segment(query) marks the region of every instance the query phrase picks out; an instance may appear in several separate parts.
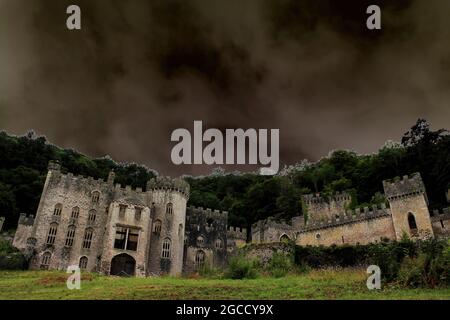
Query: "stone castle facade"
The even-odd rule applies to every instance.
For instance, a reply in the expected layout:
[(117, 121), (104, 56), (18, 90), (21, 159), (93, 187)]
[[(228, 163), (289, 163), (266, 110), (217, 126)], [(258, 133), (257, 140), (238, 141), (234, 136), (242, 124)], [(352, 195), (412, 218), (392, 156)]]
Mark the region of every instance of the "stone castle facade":
[[(115, 174), (110, 172), (107, 181), (61, 173), (60, 165), (51, 161), (36, 216), (20, 215), (13, 245), (23, 251), (30, 259), (30, 268), (66, 270), (68, 266), (79, 265), (81, 269), (114, 275), (128, 275), (145, 276), (165, 274), (177, 275), (197, 271), (206, 264), (217, 267), (227, 264), (227, 258), (238, 247), (245, 245), (247, 238), (247, 229), (228, 227), (228, 213), (202, 208), (187, 207), (190, 188), (184, 180), (159, 177), (149, 180), (145, 190), (114, 184)], [(405, 234), (411, 238), (421, 238), (450, 235), (450, 208), (430, 212), (425, 188), (419, 173), (382, 182), (387, 203), (376, 207), (348, 210), (352, 200), (348, 193), (339, 193), (328, 197), (318, 194), (302, 196), (307, 218), (300, 216), (292, 218), (291, 223), (277, 222), (270, 218), (256, 223), (251, 228), (251, 242), (268, 245), (289, 240), (299, 245), (321, 245), (364, 244), (380, 241), (384, 239), (398, 240)], [(446, 196), (450, 203), (450, 189)], [(0, 228), (3, 221), (0, 217)]]
[[(319, 194), (303, 196), (303, 203), (307, 213), (307, 219), (303, 216), (294, 217), (290, 224), (283, 222), (277, 222), (269, 218), (255, 223), (252, 227), (252, 243), (272, 243), (290, 239), (299, 245), (320, 245), (365, 244), (379, 241), (383, 239), (399, 240), (405, 234), (411, 238), (424, 238), (434, 236), (450, 236), (450, 208), (445, 208), (440, 211), (436, 210), (430, 213), (425, 188), (419, 172), (409, 176), (383, 181), (383, 187), (388, 206), (384, 204), (370, 208), (366, 207), (361, 209), (351, 210), (347, 209), (352, 200), (350, 195), (346, 193), (338, 193), (332, 196), (326, 197)], [(450, 189), (447, 193), (447, 199), (450, 203)]]
[(209, 209), (187, 207), (190, 186), (182, 180), (158, 177), (148, 181), (145, 192), (139, 188), (134, 189), (114, 184), (114, 172), (109, 173), (107, 181), (61, 173), (60, 165), (50, 161), (47, 176), (37, 211), (36, 216), (27, 216), (21, 213), (13, 244), (30, 256), (30, 269), (51, 269), (66, 270), (68, 266), (79, 265), (81, 269), (115, 275), (131, 275), (144, 276), (166, 274), (176, 275), (197, 270), (206, 264), (221, 266), (226, 262), (227, 254), (246, 240), (246, 230), (229, 228), (227, 224), (228, 216), (227, 212), (213, 211)]

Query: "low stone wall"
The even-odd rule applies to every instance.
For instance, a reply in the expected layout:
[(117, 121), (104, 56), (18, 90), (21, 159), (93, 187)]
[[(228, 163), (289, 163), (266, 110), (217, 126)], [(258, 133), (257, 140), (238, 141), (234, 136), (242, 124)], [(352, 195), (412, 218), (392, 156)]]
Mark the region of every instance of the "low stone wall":
[(266, 243), (264, 244), (250, 244), (241, 249), (245, 256), (250, 259), (257, 259), (263, 266), (267, 264), (271, 259), (274, 253), (281, 253), (291, 257), (294, 253), (295, 249), (294, 245), (287, 243)]

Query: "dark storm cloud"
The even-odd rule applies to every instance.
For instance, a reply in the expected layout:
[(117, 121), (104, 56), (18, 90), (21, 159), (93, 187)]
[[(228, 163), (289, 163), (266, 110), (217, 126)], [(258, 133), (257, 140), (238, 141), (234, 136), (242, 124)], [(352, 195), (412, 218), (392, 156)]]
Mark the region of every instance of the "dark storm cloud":
[[(280, 128), (281, 162), (290, 163), (306, 158), (314, 160), (337, 148), (350, 148), (360, 152), (373, 152), (388, 139), (397, 139), (419, 117), (425, 117), (436, 127), (448, 127), (450, 116), (448, 105), (450, 93), (450, 23), (448, 19), (450, 3), (436, 0), (427, 2), (416, 0), (378, 1), (382, 8), (383, 30), (372, 32), (365, 28), (366, 8), (372, 1), (353, 0), (339, 1), (250, 0), (246, 1), (201, 0), (129, 1), (99, 0), (92, 1), (20, 0), (0, 0), (0, 125), (9, 132), (22, 133), (32, 128), (58, 145), (75, 148), (92, 156), (110, 155), (117, 160), (141, 162), (166, 174), (209, 172), (210, 168), (172, 166), (170, 159), (170, 132), (181, 127), (191, 129), (194, 120), (203, 120), (205, 126), (221, 128)], [(82, 9), (82, 31), (70, 32), (65, 28), (66, 6), (77, 3)]]

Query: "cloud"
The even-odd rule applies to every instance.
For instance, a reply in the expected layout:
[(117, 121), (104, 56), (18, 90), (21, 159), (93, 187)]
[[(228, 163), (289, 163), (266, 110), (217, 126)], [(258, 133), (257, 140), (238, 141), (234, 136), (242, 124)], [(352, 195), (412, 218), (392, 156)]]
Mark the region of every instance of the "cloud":
[(165, 174), (178, 175), (184, 173), (196, 174), (209, 172), (212, 168), (200, 166), (173, 166), (170, 160), (170, 134), (174, 129), (183, 127), (192, 130), (193, 120), (202, 120), (205, 126), (219, 128), (280, 128), (280, 161), (291, 164), (305, 158), (315, 160), (338, 148), (354, 149), (359, 152), (374, 152), (388, 139), (397, 139), (419, 117), (425, 117), (436, 127), (448, 126), (450, 115), (448, 106), (450, 77), (449, 11), (450, 3), (434, 0), (425, 2), (417, 0), (381, 1), (383, 30), (371, 32), (365, 28), (365, 9), (372, 1), (292, 0), (207, 1), (195, 0), (139, 1), (87, 0), (74, 2), (82, 8), (82, 31), (68, 31), (65, 26), (65, 8), (74, 1), (18, 0), (0, 0), (0, 126), (13, 133), (23, 133), (30, 129), (47, 136), (53, 143), (95, 156), (110, 155), (117, 160), (140, 162)]

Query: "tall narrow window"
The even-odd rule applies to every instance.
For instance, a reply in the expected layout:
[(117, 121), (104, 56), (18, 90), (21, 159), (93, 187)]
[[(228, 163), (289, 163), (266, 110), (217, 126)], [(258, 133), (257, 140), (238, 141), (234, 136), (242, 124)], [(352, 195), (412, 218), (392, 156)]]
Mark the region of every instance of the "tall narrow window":
[(135, 207), (135, 220), (139, 221), (140, 219), (141, 221), (142, 210), (143, 209), (139, 207)]
[(85, 230), (85, 233), (83, 241), (83, 248), (86, 249), (90, 249), (91, 247), (92, 240), (93, 236), (93, 230), (89, 228)]
[(79, 215), (79, 207), (75, 207), (72, 209), (71, 218), (75, 219), (78, 219)]
[(73, 245), (75, 234), (75, 226), (69, 226), (67, 232), (65, 243), (65, 246), (70, 247), (74, 246)]
[(205, 262), (205, 252), (203, 250), (199, 250), (196, 252), (195, 261), (195, 269), (197, 270), (203, 267)]
[(153, 227), (153, 232), (156, 234), (160, 234), (161, 230), (162, 224), (161, 220), (155, 220)]
[(45, 252), (42, 257), (42, 259), (40, 267), (41, 269), (45, 269), (45, 270), (49, 268), (51, 257), (51, 253), (49, 252)]
[(198, 236), (197, 239), (197, 246), (203, 246), (204, 244), (204, 240), (203, 236)]
[(59, 203), (55, 205), (53, 215), (56, 216), (60, 216), (62, 211), (62, 204)]
[(91, 199), (93, 204), (97, 204), (99, 203), (100, 193), (97, 191), (96, 191), (92, 192), (92, 194)]
[(88, 262), (88, 258), (85, 256), (84, 256), (80, 258), (79, 265), (80, 269), (85, 270), (87, 267)]
[(96, 210), (93, 209), (89, 211), (88, 220), (88, 222), (92, 222), (91, 223), (95, 222), (96, 218)]
[(53, 245), (55, 242), (58, 226), (56, 223), (52, 223), (54, 224), (51, 224), (47, 235), (46, 243), (49, 245)]
[(223, 243), (222, 239), (218, 238), (215, 243), (215, 247), (218, 251), (219, 250), (223, 249)]
[(115, 237), (114, 248), (119, 249), (124, 249), (125, 247), (127, 233), (127, 229), (122, 227), (116, 227), (116, 235)]
[(173, 205), (172, 203), (168, 203), (166, 207), (166, 214), (172, 214), (173, 212)]
[(408, 224), (411, 231), (415, 231), (417, 230), (417, 226), (416, 221), (414, 216), (410, 211), (408, 214)]
[(164, 259), (169, 259), (170, 257), (170, 252), (171, 242), (169, 238), (165, 238), (162, 244), (162, 250), (161, 257)]
[(139, 235), (139, 231), (135, 229), (129, 229), (128, 232), (127, 242), (126, 246), (126, 250), (129, 250), (136, 251), (137, 249)]
[(124, 218), (127, 206), (122, 204), (120, 204), (119, 207), (119, 216), (120, 218)]

